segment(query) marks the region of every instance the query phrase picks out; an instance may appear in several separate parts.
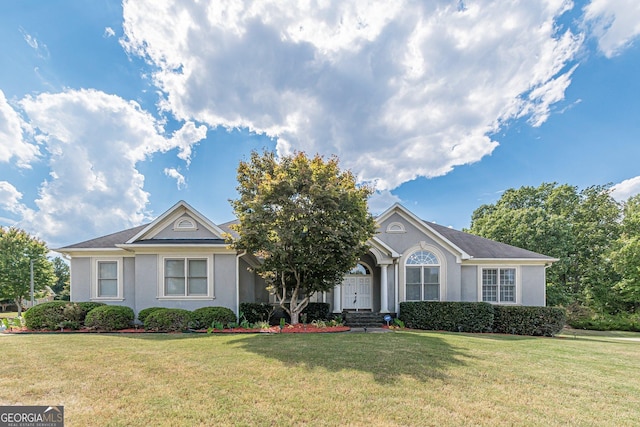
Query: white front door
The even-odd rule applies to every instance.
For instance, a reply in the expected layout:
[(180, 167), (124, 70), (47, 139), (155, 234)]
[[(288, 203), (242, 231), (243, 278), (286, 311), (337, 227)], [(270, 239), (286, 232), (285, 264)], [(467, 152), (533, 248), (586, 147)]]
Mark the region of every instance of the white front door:
[(344, 277), (341, 288), (342, 288), (342, 308), (348, 310), (372, 309), (372, 284), (371, 275), (349, 274)]

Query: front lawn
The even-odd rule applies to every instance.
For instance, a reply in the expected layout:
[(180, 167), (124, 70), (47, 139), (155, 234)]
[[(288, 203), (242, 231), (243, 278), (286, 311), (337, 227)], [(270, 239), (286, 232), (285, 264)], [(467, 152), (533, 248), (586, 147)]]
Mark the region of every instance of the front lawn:
[(12, 319), (16, 317), (17, 317), (18, 313), (16, 312), (12, 312), (6, 311), (8, 312), (1, 312), (0, 310), (0, 319), (3, 318)]
[(0, 341), (3, 362), (0, 366), (0, 403), (7, 405), (64, 405), (66, 425), (169, 425), (173, 426), (216, 425), (280, 426), (321, 425), (387, 426), (402, 425), (635, 425), (640, 417), (640, 334), (621, 337), (564, 335), (560, 338), (538, 338), (518, 336), (424, 332), (246, 335), (155, 334), (135, 335), (84, 334), (2, 335)]

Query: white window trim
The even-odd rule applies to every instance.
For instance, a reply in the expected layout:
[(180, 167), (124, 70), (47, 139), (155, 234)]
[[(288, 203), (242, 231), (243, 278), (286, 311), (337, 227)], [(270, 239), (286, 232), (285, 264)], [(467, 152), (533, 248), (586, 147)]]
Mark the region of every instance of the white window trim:
[[(195, 231), (199, 228), (197, 228), (197, 223), (191, 217), (187, 216), (181, 216), (175, 221), (173, 226), (173, 230), (178, 232), (187, 231)], [(187, 222), (191, 225), (187, 226), (181, 225), (182, 222)]]
[[(401, 297), (400, 301), (418, 301), (416, 300), (407, 300), (406, 283), (406, 276), (407, 260), (414, 252), (422, 250), (431, 252), (438, 258), (439, 264), (435, 265), (440, 267), (440, 277), (439, 300), (436, 301), (446, 301), (447, 289), (447, 263), (445, 255), (440, 249), (433, 245), (421, 241), (420, 244), (410, 248), (402, 254), (401, 265), (402, 267), (399, 272), (400, 277), (399, 281), (401, 284)], [(428, 300), (432, 302), (437, 300)], [(421, 294), (424, 292), (421, 289)]]
[(386, 233), (391, 234), (398, 234), (407, 233), (403, 224), (399, 222), (393, 222), (388, 225), (386, 229)]
[[(175, 254), (159, 255), (159, 276), (157, 292), (157, 299), (162, 300), (211, 300), (215, 299), (214, 288), (214, 255), (191, 253), (187, 254)], [(185, 259), (185, 266), (188, 259), (206, 259), (207, 263), (207, 295), (198, 295), (190, 296), (186, 295), (182, 296), (168, 295), (164, 295), (165, 287), (165, 259)], [(188, 284), (185, 281), (185, 290)]]
[[(122, 258), (118, 257), (93, 257), (91, 264), (91, 294), (90, 301), (124, 301), (124, 294), (123, 263)], [(116, 262), (117, 268), (117, 296), (99, 296), (99, 280), (98, 276), (99, 272), (98, 264), (101, 262)]]
[[(512, 265), (484, 265), (478, 266), (477, 280), (478, 292), (478, 302), (485, 302), (496, 305), (521, 305), (522, 295), (522, 290), (521, 283), (522, 283), (520, 266)], [(501, 301), (483, 301), (482, 286), (483, 288), (483, 281), (482, 272), (487, 269), (515, 269), (515, 287), (516, 297), (514, 302), (510, 301), (505, 302)], [(500, 290), (498, 285), (498, 299), (500, 296)]]

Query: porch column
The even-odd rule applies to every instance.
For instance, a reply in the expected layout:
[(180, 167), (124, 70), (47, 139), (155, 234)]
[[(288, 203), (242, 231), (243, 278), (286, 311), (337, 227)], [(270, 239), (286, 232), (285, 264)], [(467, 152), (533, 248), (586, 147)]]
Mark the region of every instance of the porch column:
[(388, 264), (383, 264), (379, 267), (381, 267), (381, 278), (380, 282), (381, 290), (380, 294), (381, 296), (381, 304), (380, 313), (389, 313), (388, 306), (388, 283), (387, 272)]
[(342, 312), (341, 301), (341, 285), (339, 284), (334, 287), (333, 292), (333, 313), (340, 313)]

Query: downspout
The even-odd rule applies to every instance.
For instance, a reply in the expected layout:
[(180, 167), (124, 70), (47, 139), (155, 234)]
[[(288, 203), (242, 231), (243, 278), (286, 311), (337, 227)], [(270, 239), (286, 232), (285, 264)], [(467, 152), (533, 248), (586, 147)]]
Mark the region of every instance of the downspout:
[(240, 310), (239, 306), (240, 304), (239, 299), (240, 291), (239, 293), (240, 281), (240, 276), (239, 263), (240, 257), (245, 255), (248, 252), (245, 250), (236, 255), (236, 264), (235, 268), (236, 274), (236, 308), (235, 313), (237, 318), (239, 316)]

